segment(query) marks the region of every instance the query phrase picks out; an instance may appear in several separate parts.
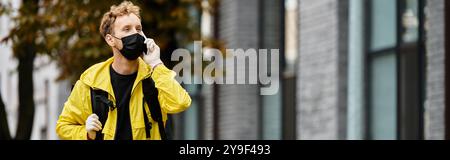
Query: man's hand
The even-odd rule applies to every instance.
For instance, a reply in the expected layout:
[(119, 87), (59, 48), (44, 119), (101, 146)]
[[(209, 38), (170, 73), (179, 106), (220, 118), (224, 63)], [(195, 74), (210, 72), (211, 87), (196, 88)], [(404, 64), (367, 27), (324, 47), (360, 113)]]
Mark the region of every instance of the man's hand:
[(162, 62), (160, 59), (160, 50), (159, 46), (157, 46), (153, 39), (147, 38), (146, 39), (144, 43), (147, 45), (147, 53), (148, 54), (144, 55), (144, 61), (149, 64), (152, 68), (152, 69), (158, 65), (163, 63)]
[(98, 120), (99, 118), (96, 114), (92, 114), (87, 118), (86, 123), (86, 130), (88, 134), (88, 139), (95, 139), (96, 137), (96, 132), (101, 130), (102, 129), (102, 125), (100, 121)]

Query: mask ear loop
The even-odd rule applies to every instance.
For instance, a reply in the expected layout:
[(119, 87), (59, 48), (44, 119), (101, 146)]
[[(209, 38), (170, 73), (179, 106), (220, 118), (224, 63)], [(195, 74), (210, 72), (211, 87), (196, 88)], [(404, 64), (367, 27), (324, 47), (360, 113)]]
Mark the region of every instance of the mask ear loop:
[[(117, 40), (122, 40), (116, 37), (111, 34), (108, 34), (114, 38), (119, 39)], [(116, 47), (113, 48), (117, 48), (115, 49), (119, 50), (120, 53), (120, 49)]]
[(116, 37), (111, 34), (108, 35), (110, 35), (114, 38), (115, 38), (119, 40), (121, 40), (121, 39)]

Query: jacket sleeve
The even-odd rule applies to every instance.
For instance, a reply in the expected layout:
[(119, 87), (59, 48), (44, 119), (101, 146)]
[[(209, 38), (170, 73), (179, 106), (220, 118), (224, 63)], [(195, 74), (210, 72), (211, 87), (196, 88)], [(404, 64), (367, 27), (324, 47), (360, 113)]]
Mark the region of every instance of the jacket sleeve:
[(155, 85), (158, 90), (158, 99), (160, 102), (162, 110), (167, 113), (172, 114), (181, 112), (185, 110), (189, 107), (191, 103), (191, 99), (189, 95), (184, 88), (182, 88), (180, 84), (176, 81), (174, 77), (175, 77), (176, 73), (170, 70), (164, 65), (158, 65), (154, 70), (152, 74), (152, 78), (155, 82)]
[(67, 140), (87, 140), (87, 132), (85, 129), (85, 121), (88, 116), (88, 104), (90, 107), (90, 100), (88, 100), (89, 96), (85, 95), (90, 93), (87, 87), (79, 81), (77, 81), (72, 92), (69, 97), (67, 101), (65, 102), (63, 110), (57, 122), (56, 128), (56, 132), (58, 136), (62, 139)]

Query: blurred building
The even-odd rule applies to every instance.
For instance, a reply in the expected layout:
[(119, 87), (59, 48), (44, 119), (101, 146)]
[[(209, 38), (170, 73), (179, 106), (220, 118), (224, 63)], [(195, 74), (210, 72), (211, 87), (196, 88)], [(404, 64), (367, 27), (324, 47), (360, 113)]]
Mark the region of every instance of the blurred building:
[(444, 15), (446, 10), (445, 1), (425, 0), (386, 0), (312, 1), (302, 0), (299, 4), (299, 30), (300, 44), (298, 73), (299, 77), (297, 81), (300, 85), (297, 92), (298, 101), (297, 106), (298, 123), (297, 138), (302, 139), (444, 139), (446, 127), (445, 118), (449, 116), (446, 112), (445, 83), (445, 47), (444, 43), (449, 37), (445, 35), (446, 19)]
[(194, 100), (192, 108), (176, 119), (185, 128), (176, 130), (178, 139), (447, 139), (450, 134), (450, 99), (446, 94), (449, 87), (449, 77), (446, 71), (450, 63), (445, 57), (449, 44), (449, 17), (449, 2), (442, 0), (255, 0), (240, 1), (236, 0), (220, 0), (217, 14), (208, 16), (212, 21), (209, 27), (213, 36), (222, 39), (230, 49), (243, 48), (280, 48), (280, 75), (281, 89), (277, 95), (269, 96), (260, 96), (257, 91), (260, 85), (191, 85)]

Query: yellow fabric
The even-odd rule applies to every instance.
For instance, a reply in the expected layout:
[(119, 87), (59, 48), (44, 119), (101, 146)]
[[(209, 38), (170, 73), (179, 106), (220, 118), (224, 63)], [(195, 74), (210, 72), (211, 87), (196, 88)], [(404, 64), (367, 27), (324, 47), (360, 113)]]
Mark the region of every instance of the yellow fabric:
[[(87, 133), (85, 129), (85, 122), (88, 116), (92, 114), (90, 91), (90, 87), (106, 91), (109, 95), (109, 99), (115, 103), (115, 98), (110, 79), (110, 66), (113, 61), (113, 57), (106, 61), (94, 65), (85, 71), (75, 85), (68, 99), (64, 104), (64, 108), (57, 122), (56, 129), (57, 134), (61, 139), (78, 140), (87, 140)], [(175, 73), (162, 65), (157, 66), (152, 74), (151, 67), (140, 58), (137, 76), (132, 88), (130, 103), (130, 118), (132, 130), (132, 135), (134, 140), (146, 140), (144, 117), (143, 119), (143, 95), (141, 81), (151, 76), (154, 81), (159, 93), (158, 98), (161, 106), (164, 123), (167, 121), (167, 114), (172, 114), (181, 112), (187, 109), (191, 103), (191, 98), (175, 79)], [(109, 112), (107, 120), (103, 127), (104, 140), (113, 140), (115, 134), (117, 115), (117, 109)], [(150, 140), (161, 140), (157, 123), (151, 119), (150, 113), (146, 105), (145, 111), (152, 124)]]

